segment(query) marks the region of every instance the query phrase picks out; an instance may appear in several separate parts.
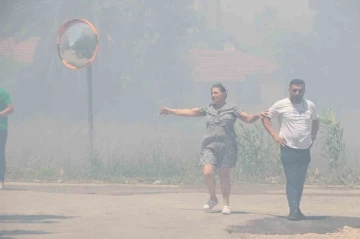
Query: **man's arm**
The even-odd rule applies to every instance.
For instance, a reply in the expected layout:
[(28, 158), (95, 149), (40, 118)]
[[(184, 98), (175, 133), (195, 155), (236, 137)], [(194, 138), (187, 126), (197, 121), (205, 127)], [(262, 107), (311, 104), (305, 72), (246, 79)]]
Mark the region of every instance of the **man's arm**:
[(284, 138), (280, 137), (280, 135), (276, 132), (272, 126), (270, 118), (266, 117), (267, 118), (263, 118), (262, 121), (263, 124), (268, 133), (272, 136), (275, 142), (283, 146), (287, 145), (286, 144), (286, 140)]
[(317, 133), (318, 132), (320, 123), (319, 118), (317, 119), (312, 121), (312, 125), (311, 138), (313, 142), (316, 139)]
[(14, 112), (14, 108), (12, 104), (8, 104), (4, 110), (0, 112), (0, 117), (5, 117), (9, 115)]
[(275, 131), (271, 123), (271, 119), (274, 118), (278, 117), (280, 115), (282, 106), (280, 100), (270, 107), (270, 108), (268, 112), (268, 117), (263, 118), (262, 121), (263, 124), (268, 133), (272, 136), (275, 142), (280, 145), (285, 146), (287, 142), (286, 141), (283, 137), (280, 137), (279, 133)]
[(273, 137), (274, 137), (279, 134), (274, 130), (274, 128), (272, 126), (270, 118), (263, 118), (262, 121), (263, 124), (268, 133)]
[(312, 124), (311, 129), (312, 127), (311, 134), (311, 138), (312, 142), (314, 142), (316, 138), (320, 123), (319, 116), (318, 116), (316, 108), (314, 104), (310, 105), (312, 106)]

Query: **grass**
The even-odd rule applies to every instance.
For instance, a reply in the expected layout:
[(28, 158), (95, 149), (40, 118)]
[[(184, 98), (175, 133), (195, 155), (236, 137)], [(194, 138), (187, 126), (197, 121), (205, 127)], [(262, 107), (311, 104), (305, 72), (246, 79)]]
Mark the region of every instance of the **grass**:
[(9, 137), (7, 147), (7, 180), (74, 181), (107, 181), (124, 183), (137, 182), (151, 183), (157, 181), (174, 184), (183, 183), (202, 183), (201, 170), (197, 164), (196, 154), (199, 148), (202, 132), (191, 134), (184, 133), (182, 126), (178, 129), (169, 125), (165, 126), (160, 124), (156, 126), (143, 124), (121, 125), (115, 122), (104, 123), (100, 122), (95, 122), (95, 144), (96, 156), (90, 161), (88, 155), (88, 131), (86, 125), (77, 124), (47, 116), (40, 116), (20, 123), (11, 123), (9, 131)]
[(264, 183), (277, 181), (283, 179), (282, 169), (279, 158), (279, 149), (269, 136), (260, 123), (256, 123), (250, 126), (246, 126), (240, 123), (237, 131), (238, 137), (239, 154), (237, 166), (235, 169), (235, 176), (237, 181), (258, 182)]
[[(157, 181), (163, 184), (203, 184), (202, 169), (198, 165), (198, 156), (202, 137), (204, 130), (204, 122), (198, 121), (185, 120), (180, 123), (167, 123), (122, 125), (116, 122), (95, 122), (95, 145), (96, 153), (93, 159), (89, 161), (88, 152), (88, 131), (86, 125), (77, 124), (48, 116), (40, 115), (35, 118), (19, 123), (11, 123), (7, 148), (7, 180), (22, 181), (48, 181), (91, 182), (138, 183), (153, 183)], [(237, 165), (232, 174), (232, 180), (233, 184), (246, 183), (285, 183), (283, 170), (279, 157), (279, 149), (260, 123), (246, 125), (238, 123), (236, 127), (238, 133), (239, 157)], [(341, 126), (332, 110), (327, 110), (321, 118), (320, 140), (314, 148), (318, 147), (319, 155), (313, 151), (313, 157), (320, 156), (327, 159), (328, 165), (319, 171), (310, 169), (306, 183), (315, 184), (351, 185), (360, 184), (360, 160), (348, 160)]]
[(360, 160), (358, 158), (354, 160), (349, 160), (348, 153), (343, 135), (344, 131), (341, 126), (340, 122), (336, 117), (335, 113), (330, 109), (328, 109), (323, 112), (321, 119), (321, 127), (319, 133), (321, 137), (322, 142), (321, 151), (320, 155), (324, 158), (328, 160), (328, 171), (325, 179), (327, 184), (338, 184), (345, 185), (360, 184), (360, 173), (359, 164)]

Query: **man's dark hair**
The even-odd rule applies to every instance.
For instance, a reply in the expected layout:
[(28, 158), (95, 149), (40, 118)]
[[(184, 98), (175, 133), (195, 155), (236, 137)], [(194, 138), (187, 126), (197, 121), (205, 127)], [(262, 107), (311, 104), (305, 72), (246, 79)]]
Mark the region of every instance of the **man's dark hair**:
[(293, 79), (293, 81), (292, 79), (289, 85), (289, 86), (296, 85), (304, 85), (305, 87), (305, 82), (301, 79)]

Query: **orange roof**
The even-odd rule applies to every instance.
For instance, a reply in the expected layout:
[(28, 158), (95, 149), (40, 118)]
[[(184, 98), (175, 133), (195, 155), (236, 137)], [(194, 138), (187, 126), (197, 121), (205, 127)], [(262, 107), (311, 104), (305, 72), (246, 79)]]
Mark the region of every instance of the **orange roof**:
[(196, 81), (242, 81), (246, 80), (246, 76), (252, 74), (271, 74), (279, 67), (277, 64), (269, 62), (248, 54), (235, 50), (206, 50), (194, 49), (189, 52), (187, 57), (193, 69), (193, 74)]
[[(250, 74), (270, 74), (280, 67), (277, 64), (269, 62), (248, 54), (246, 54), (236, 50), (206, 50), (194, 49), (189, 51), (187, 57), (193, 69), (194, 77), (196, 81), (242, 81), (246, 80), (246, 76)], [(21, 62), (33, 62), (34, 58), (35, 50), (39, 41), (39, 37), (31, 37), (24, 41), (16, 42), (13, 38), (4, 39), (0, 39), (0, 56), (13, 56), (14, 60)]]
[(24, 41), (16, 42), (16, 40), (12, 38), (4, 39), (0, 39), (0, 56), (12, 56), (15, 61), (24, 62), (33, 62), (35, 50), (39, 41), (39, 38), (35, 37), (31, 37)]

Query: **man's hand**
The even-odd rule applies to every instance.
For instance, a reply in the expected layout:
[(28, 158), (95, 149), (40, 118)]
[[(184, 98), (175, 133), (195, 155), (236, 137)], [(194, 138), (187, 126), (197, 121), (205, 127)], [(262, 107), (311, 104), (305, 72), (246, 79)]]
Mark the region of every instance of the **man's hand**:
[(313, 136), (312, 135), (311, 140), (312, 141), (309, 148), (311, 149), (315, 141), (316, 137), (317, 136)]
[(287, 142), (286, 141), (285, 139), (277, 134), (278, 135), (274, 135), (273, 138), (276, 143), (282, 146), (285, 146)]
[(12, 104), (8, 104), (4, 110), (0, 112), (0, 117), (5, 117), (9, 115), (14, 112), (14, 108)]

